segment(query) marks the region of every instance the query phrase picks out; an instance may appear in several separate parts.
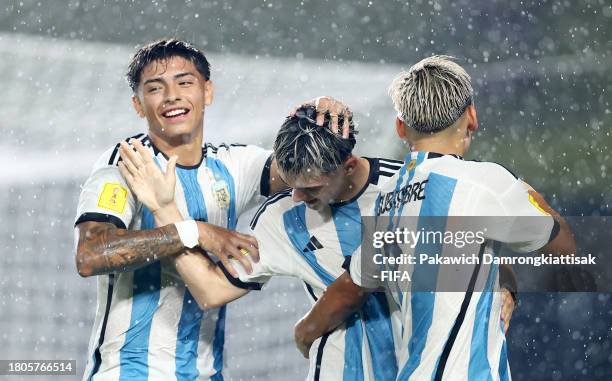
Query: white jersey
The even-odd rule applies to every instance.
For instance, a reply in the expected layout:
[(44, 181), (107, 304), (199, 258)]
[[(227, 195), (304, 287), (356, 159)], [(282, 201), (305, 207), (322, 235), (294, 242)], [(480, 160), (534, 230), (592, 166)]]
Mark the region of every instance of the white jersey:
[[(293, 202), (290, 189), (274, 195), (260, 207), (251, 224), (251, 233), (257, 238), (259, 245), (260, 261), (255, 264), (251, 274), (246, 274), (240, 266), (235, 266), (239, 272), (239, 280), (228, 277), (237, 287), (252, 288), (253, 284), (265, 283), (273, 276), (281, 275), (294, 277), (304, 281), (306, 291), (313, 304), (324, 292), (348, 267), (351, 256), (361, 244), (361, 212), (371, 211), (382, 182), (387, 180), (401, 167), (401, 162), (382, 159), (369, 159), (370, 173), (368, 182), (358, 195), (351, 200), (331, 205), (321, 212), (310, 209), (302, 202)], [(394, 381), (397, 373), (396, 350), (395, 346), (400, 339), (392, 337), (399, 327), (399, 311), (390, 307), (395, 305), (385, 293), (374, 293), (369, 296), (361, 310), (344, 324), (315, 342), (310, 351), (310, 366), (307, 380), (341, 380), (360, 381), (365, 380)]]
[[(488, 162), (464, 161), (458, 156), (423, 152), (414, 152), (406, 157), (404, 165), (386, 185), (375, 203), (375, 214), (381, 216), (414, 216), (418, 227), (428, 220), (425, 216), (442, 216), (442, 225), (436, 228), (444, 230), (448, 216), (499, 216), (498, 225), (488, 226), (484, 242), (479, 248), (480, 254), (498, 252), (500, 242), (508, 244), (516, 251), (527, 252), (539, 249), (549, 242), (558, 230), (558, 224), (529, 197), (528, 186), (500, 165)], [(398, 381), (418, 380), (510, 380), (510, 373), (507, 358), (507, 347), (501, 319), (501, 296), (499, 290), (497, 265), (475, 266), (470, 271), (470, 284), (460, 292), (411, 291), (389, 283), (402, 316), (402, 341), (398, 354)], [(376, 279), (362, 267), (362, 260), (368, 260), (359, 251), (353, 256), (350, 269), (351, 277), (356, 284), (369, 288), (383, 285), (380, 277)], [(419, 267), (418, 263), (411, 268), (412, 274), (411, 285), (430, 285), (430, 291), (454, 274), (433, 272)], [(528, 228), (522, 227), (515, 216), (539, 216), (538, 223)], [(452, 251), (452, 246), (440, 244), (435, 250), (443, 254)], [(413, 253), (418, 255), (429, 248), (416, 244)], [(480, 284), (476, 292), (474, 284)]]
[[(133, 271), (98, 276), (98, 300), (97, 311), (89, 346), (89, 354), (84, 379), (97, 381), (112, 380), (222, 380), (225, 308), (202, 311), (171, 263), (164, 259)], [(183, 217), (207, 222), (231, 229), (236, 227), (237, 217), (257, 200), (262, 187), (267, 188), (266, 174), (261, 175), (268, 166), (271, 152), (257, 147), (238, 145), (215, 147), (208, 143), (202, 150), (201, 164), (189, 167), (176, 165), (177, 182), (175, 199)], [(152, 213), (134, 197), (118, 170), (117, 164), (120, 159), (117, 145), (103, 154), (95, 165), (83, 188), (79, 199), (76, 224), (87, 221), (109, 222), (122, 229), (141, 230), (155, 228)], [(141, 134), (136, 136), (150, 151), (156, 162), (165, 170), (168, 158), (152, 145), (148, 136)]]

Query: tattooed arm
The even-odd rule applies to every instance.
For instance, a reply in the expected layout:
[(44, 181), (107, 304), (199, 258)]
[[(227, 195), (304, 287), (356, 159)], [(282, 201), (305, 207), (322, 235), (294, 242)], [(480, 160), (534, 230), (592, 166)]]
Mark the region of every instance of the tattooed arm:
[(137, 231), (121, 229), (110, 223), (87, 221), (76, 226), (77, 246), (76, 263), (79, 274), (84, 277), (109, 273), (131, 271), (164, 257), (180, 253), (185, 249), (174, 225), (169, 225), (154, 229)]

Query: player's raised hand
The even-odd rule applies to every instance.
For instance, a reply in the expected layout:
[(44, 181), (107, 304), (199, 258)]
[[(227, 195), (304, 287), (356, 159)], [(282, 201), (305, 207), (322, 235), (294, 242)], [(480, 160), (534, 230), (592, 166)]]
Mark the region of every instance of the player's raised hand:
[(238, 274), (232, 265), (230, 259), (234, 259), (240, 262), (249, 275), (252, 271), (252, 266), (251, 261), (258, 262), (259, 260), (258, 242), (253, 236), (246, 235), (204, 222), (198, 222), (199, 236), (199, 244), (201, 248), (214, 255), (219, 259), (230, 274), (238, 278)]
[[(310, 106), (314, 106), (317, 111), (316, 122), (319, 126), (323, 126), (326, 114), (330, 114), (330, 127), (334, 133), (338, 133), (339, 129), (338, 116), (343, 114), (342, 137), (346, 139), (349, 138), (350, 130), (350, 125), (349, 121), (352, 117), (352, 113), (347, 105), (332, 97), (328, 96), (320, 96), (304, 103), (299, 107)], [(294, 115), (297, 109), (296, 107), (289, 115)]]
[(142, 145), (140, 141), (134, 139), (129, 143), (121, 142), (119, 151), (122, 159), (118, 164), (120, 172), (127, 182), (133, 192), (142, 203), (154, 213), (163, 208), (171, 204), (174, 200), (176, 180), (175, 170), (177, 158), (176, 156), (171, 157), (167, 165), (165, 173), (163, 173), (157, 164), (153, 159), (149, 151)]
[(513, 298), (509, 290), (505, 288), (502, 288), (502, 300), (501, 319), (504, 325), (504, 334), (506, 334), (509, 327), (509, 325), (513, 312), (515, 308), (515, 303)]

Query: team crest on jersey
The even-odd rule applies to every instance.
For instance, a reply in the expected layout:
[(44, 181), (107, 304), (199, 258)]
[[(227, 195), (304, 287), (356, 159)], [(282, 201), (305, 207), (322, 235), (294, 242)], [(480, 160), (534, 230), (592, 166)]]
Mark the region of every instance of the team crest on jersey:
[(230, 204), (230, 196), (228, 184), (224, 180), (220, 180), (213, 183), (212, 188), (212, 193), (215, 200), (218, 206), (222, 209), (228, 209)]
[(414, 159), (410, 161), (407, 166), (407, 171), (410, 171), (415, 168), (417, 161), (418, 160)]
[(123, 213), (127, 200), (127, 196), (128, 192), (126, 188), (122, 187), (120, 183), (105, 183), (102, 191), (99, 198), (98, 203), (98, 207), (105, 209), (111, 210), (119, 213)]

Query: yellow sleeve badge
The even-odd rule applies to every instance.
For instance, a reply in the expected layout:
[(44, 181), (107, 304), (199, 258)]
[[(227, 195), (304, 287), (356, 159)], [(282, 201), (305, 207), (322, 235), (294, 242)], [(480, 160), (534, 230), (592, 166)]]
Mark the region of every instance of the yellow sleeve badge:
[(99, 198), (98, 203), (98, 207), (114, 211), (119, 213), (123, 213), (127, 201), (127, 197), (128, 191), (118, 183), (105, 183), (102, 191)]

